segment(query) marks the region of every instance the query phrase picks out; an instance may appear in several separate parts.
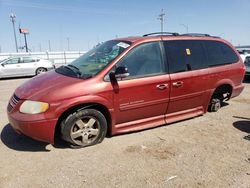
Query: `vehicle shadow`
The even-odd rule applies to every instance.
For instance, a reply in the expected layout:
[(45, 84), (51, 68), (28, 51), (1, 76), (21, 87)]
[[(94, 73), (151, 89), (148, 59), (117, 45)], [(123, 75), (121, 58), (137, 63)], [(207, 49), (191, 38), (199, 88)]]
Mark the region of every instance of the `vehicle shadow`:
[(2, 80), (15, 80), (20, 79), (31, 78), (34, 76), (22, 76), (18, 77), (12, 77), (4, 78), (0, 78), (0, 82)]
[(237, 121), (233, 123), (233, 126), (237, 129), (241, 131), (249, 134), (249, 135), (242, 137), (246, 140), (249, 140), (250, 142), (250, 118), (241, 117), (235, 116), (232, 117), (242, 119), (244, 120)]
[(221, 107), (225, 107), (229, 105), (229, 103), (224, 101), (221, 102)]
[[(8, 148), (19, 151), (36, 152), (49, 152), (50, 150), (46, 148), (49, 144), (47, 143), (34, 140), (33, 139), (21, 134), (16, 133), (12, 127), (11, 128), (10, 124), (6, 124), (8, 125), (5, 125), (1, 133), (0, 138), (3, 144), (5, 144)], [(51, 146), (54, 148), (61, 149), (63, 149), (72, 148), (67, 143), (60, 140), (56, 140), (55, 144)]]
[(30, 138), (23, 135), (20, 135), (14, 131), (14, 129), (9, 125), (11, 124), (6, 124), (8, 125), (5, 125), (1, 133), (1, 140), (8, 148), (19, 151), (36, 152), (48, 152), (51, 150), (46, 149), (47, 143), (36, 141)]

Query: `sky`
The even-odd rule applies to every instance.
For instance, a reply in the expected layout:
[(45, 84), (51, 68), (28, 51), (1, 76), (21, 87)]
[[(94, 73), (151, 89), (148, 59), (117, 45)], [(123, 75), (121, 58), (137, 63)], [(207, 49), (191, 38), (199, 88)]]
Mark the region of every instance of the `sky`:
[(188, 31), (194, 33), (205, 33), (222, 37), (235, 45), (250, 45), (250, 0), (175, 0), (0, 0), (0, 52), (15, 52), (15, 46), (13, 28), (9, 15), (12, 11), (16, 16), (15, 24), (18, 46), (24, 46), (24, 36), (19, 34), (18, 27), (26, 28), (30, 31), (27, 36), (28, 46), (31, 51), (45, 51), (49, 50), (49, 40), (50, 42), (51, 51), (62, 51), (66, 50), (83, 51), (88, 50), (98, 43), (118, 37), (135, 36), (142, 35), (148, 33), (160, 31), (160, 20), (157, 18), (163, 8), (165, 14), (164, 21), (164, 31), (186, 33), (188, 26)]

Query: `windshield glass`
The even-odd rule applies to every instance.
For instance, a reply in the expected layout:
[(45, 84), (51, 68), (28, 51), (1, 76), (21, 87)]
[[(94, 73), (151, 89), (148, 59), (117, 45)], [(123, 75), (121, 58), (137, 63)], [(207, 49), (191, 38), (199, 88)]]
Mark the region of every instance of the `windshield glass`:
[(66, 66), (62, 66), (57, 69), (56, 68), (56, 72), (69, 76), (77, 77), (80, 78), (84, 78), (84, 79), (92, 77), (99, 73), (102, 70), (118, 56), (127, 48), (129, 47), (131, 43), (123, 41), (111, 40), (112, 41), (107, 41), (86, 53), (68, 65)]
[(6, 58), (8, 59), (4, 59), (0, 60), (0, 63), (4, 62), (10, 59), (11, 58)]

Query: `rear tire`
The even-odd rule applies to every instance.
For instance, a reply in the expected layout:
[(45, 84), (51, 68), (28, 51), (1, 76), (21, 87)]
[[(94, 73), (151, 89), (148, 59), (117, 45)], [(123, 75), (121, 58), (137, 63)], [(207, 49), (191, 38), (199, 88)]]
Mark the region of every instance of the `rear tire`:
[(93, 109), (82, 109), (71, 114), (65, 119), (62, 121), (61, 126), (61, 135), (63, 140), (75, 146), (84, 147), (94, 145), (102, 142), (106, 135), (107, 131), (107, 122), (105, 117), (102, 113), (97, 110)]
[(217, 112), (221, 107), (221, 100), (217, 98), (213, 98), (210, 103), (208, 111), (213, 112)]

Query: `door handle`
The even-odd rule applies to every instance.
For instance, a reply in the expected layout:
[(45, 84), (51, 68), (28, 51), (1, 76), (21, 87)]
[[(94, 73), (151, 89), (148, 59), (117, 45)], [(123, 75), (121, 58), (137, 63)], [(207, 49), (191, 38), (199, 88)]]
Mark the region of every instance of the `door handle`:
[(181, 81), (177, 81), (179, 82), (175, 82), (171, 85), (173, 85), (173, 87), (178, 88), (183, 86), (183, 82)]
[(168, 88), (168, 84), (160, 84), (156, 86), (157, 89), (162, 90), (167, 89)]

